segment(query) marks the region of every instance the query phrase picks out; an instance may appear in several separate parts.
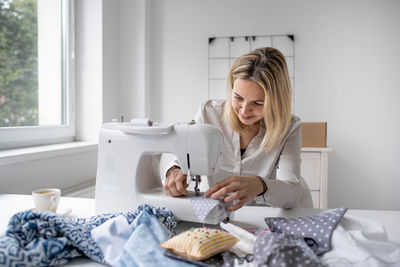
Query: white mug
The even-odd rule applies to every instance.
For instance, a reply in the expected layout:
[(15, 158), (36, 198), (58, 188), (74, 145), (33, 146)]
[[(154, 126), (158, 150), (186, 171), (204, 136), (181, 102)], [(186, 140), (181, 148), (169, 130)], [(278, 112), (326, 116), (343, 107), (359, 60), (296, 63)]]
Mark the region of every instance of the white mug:
[(36, 210), (46, 210), (54, 212), (56, 212), (61, 196), (61, 190), (56, 188), (47, 188), (43, 189), (38, 189), (33, 191), (32, 194), (35, 207)]

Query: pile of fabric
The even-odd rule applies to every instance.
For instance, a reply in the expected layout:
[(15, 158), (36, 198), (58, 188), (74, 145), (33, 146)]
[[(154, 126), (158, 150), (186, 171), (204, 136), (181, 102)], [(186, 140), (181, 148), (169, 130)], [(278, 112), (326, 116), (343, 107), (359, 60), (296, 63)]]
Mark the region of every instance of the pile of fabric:
[(374, 222), (347, 216), (342, 218), (347, 209), (343, 208), (335, 209), (310, 217), (288, 218), (265, 218), (266, 228), (249, 231), (230, 223), (221, 223), (220, 228), (192, 228), (177, 235), (174, 232), (177, 222), (171, 212), (164, 208), (157, 208), (143, 204), (135, 212), (107, 214), (84, 218), (69, 218), (45, 211), (26, 211), (15, 214), (10, 221), (6, 234), (0, 237), (0, 266), (52, 266), (64, 264), (77, 257), (84, 256), (101, 263), (116, 266), (295, 266), (303, 265), (311, 266), (334, 265), (384, 266), (400, 264), (400, 246), (388, 242), (383, 228)]
[(177, 224), (172, 212), (164, 208), (155, 208), (150, 205), (145, 204), (139, 206), (136, 211), (132, 212), (107, 214), (83, 218), (70, 218), (46, 211), (25, 211), (17, 213), (11, 218), (5, 235), (0, 236), (0, 266), (53, 266), (65, 264), (77, 257), (84, 256), (101, 263), (110, 264), (105, 258), (102, 248), (95, 239), (91, 232), (98, 227), (112, 221), (116, 218), (124, 218), (125, 223), (133, 226), (133, 223), (140, 224), (141, 218), (146, 217), (158, 222), (154, 225), (160, 225), (168, 232), (173, 230)]

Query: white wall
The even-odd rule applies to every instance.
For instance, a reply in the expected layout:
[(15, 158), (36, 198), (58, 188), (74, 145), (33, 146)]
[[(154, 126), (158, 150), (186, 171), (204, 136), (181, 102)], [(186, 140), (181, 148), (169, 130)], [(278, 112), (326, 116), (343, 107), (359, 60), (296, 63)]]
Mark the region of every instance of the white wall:
[[(120, 71), (120, 64), (119, 60), (120, 56), (119, 42), (115, 41), (120, 39), (120, 31), (118, 30), (119, 10), (119, 1), (108, 0), (100, 1), (95, 0), (99, 3), (102, 3), (102, 11), (99, 15), (101, 18), (101, 38), (99, 42), (102, 46), (102, 57), (98, 58), (101, 60), (102, 66), (101, 86), (102, 98), (99, 104), (102, 111), (102, 117), (100, 121), (99, 128), (103, 121), (110, 121), (113, 119), (118, 119), (120, 116), (119, 106), (120, 96), (120, 80), (118, 76)], [(98, 129), (96, 131), (96, 138), (97, 140)], [(92, 45), (93, 40), (87, 44)]]
[[(103, 55), (96, 60), (101, 60), (102, 68), (102, 89), (103, 97), (101, 102), (103, 118), (102, 122), (107, 122), (113, 119), (121, 119), (122, 115), (126, 121), (134, 117), (147, 117), (149, 112), (150, 82), (149, 78), (150, 70), (150, 58), (149, 33), (150, 17), (148, 14), (150, 5), (150, 1), (142, 0), (103, 0), (97, 2), (102, 8), (100, 24), (102, 24), (101, 30), (101, 40), (98, 45)], [(91, 25), (95, 20), (83, 17), (83, 23)], [(90, 46), (95, 43), (89, 40), (85, 45)], [(92, 2), (87, 5), (97, 5)], [(88, 57), (83, 52), (82, 57)], [(93, 35), (89, 31), (88, 36)], [(92, 16), (90, 11), (88, 16)]]
[(149, 68), (150, 61), (148, 60), (150, 51), (149, 42), (149, 19), (148, 12), (150, 1), (142, 0), (120, 0), (118, 28), (120, 33), (119, 46), (121, 52), (119, 60), (120, 75), (119, 73), (121, 96), (120, 101), (121, 105), (120, 112), (127, 119), (134, 117), (148, 117), (147, 104), (150, 92), (148, 74), (150, 73)]
[[(399, 161), (400, 142), (398, 138), (400, 131), (399, 121), (400, 107), (397, 102), (400, 98), (400, 47), (400, 1), (366, 1), (362, 0), (340, 1), (308, 1), (222, 0), (218, 1), (208, 0), (156, 0), (149, 3), (151, 36), (145, 47), (151, 47), (151, 101), (149, 115), (156, 120), (165, 121), (190, 120), (198, 106), (207, 96), (207, 73), (208, 37), (217, 36), (286, 34), (295, 34), (296, 58), (295, 64), (296, 74), (296, 113), (305, 121), (328, 121), (328, 145), (333, 148), (329, 163), (329, 207), (343, 206), (362, 209), (387, 209), (400, 210), (400, 198), (397, 191), (400, 186), (400, 171), (397, 166)], [(129, 17), (129, 10), (120, 13), (125, 17), (127, 24), (135, 19)], [(121, 28), (120, 35), (130, 35), (129, 30)], [(136, 100), (124, 105), (135, 105), (140, 103)], [(129, 53), (129, 48), (120, 52)]]

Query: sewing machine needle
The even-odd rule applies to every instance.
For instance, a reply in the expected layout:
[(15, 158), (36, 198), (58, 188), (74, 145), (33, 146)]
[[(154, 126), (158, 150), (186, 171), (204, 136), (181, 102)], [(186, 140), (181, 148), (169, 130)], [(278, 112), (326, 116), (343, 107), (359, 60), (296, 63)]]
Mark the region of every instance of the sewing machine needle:
[(189, 168), (187, 174), (187, 178), (186, 182), (188, 186), (189, 186), (192, 180), (191, 172)]

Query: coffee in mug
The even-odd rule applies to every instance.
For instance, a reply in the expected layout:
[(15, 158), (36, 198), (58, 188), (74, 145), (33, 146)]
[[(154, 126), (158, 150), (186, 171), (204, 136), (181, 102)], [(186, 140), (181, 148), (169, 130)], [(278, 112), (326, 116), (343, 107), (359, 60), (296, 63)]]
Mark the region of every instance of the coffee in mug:
[(37, 210), (46, 210), (54, 212), (56, 212), (61, 196), (61, 190), (56, 188), (47, 188), (45, 189), (38, 189), (33, 191), (32, 194), (34, 202), (35, 208)]

